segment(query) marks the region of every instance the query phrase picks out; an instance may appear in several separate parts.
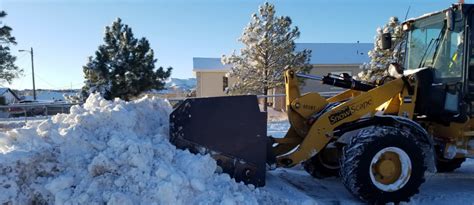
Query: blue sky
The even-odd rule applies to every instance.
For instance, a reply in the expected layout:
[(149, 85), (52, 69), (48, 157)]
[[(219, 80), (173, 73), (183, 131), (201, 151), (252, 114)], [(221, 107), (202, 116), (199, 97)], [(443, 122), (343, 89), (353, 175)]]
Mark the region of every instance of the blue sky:
[[(102, 42), (104, 27), (111, 24), (117, 16), (132, 28), (136, 37), (146, 37), (150, 42), (158, 60), (157, 66), (173, 67), (172, 78), (193, 78), (192, 65), (192, 57), (219, 57), (241, 47), (237, 40), (251, 16), (265, 1), (237, 0), (173, 0), (60, 0), (0, 0), (0, 10), (5, 10), (9, 15), (2, 21), (13, 28), (13, 35), (17, 38), (18, 44), (14, 49), (14, 54), (18, 56), (17, 65), (25, 70), (24, 76), (14, 81), (12, 85), (3, 85), (18, 89), (31, 88), (31, 65), (28, 53), (19, 53), (15, 50), (34, 48), (35, 58), (35, 75), (37, 88), (54, 89), (81, 88), (83, 84), (82, 66), (87, 62), (87, 57), (92, 55)], [(372, 42), (377, 27), (385, 24), (390, 16), (397, 16), (403, 21), (407, 8), (411, 5), (409, 18), (433, 11), (444, 9), (457, 1), (404, 0), (277, 0), (268, 2), (275, 4), (278, 15), (291, 16), (294, 25), (300, 27), (301, 37), (296, 41), (305, 43), (322, 42)]]

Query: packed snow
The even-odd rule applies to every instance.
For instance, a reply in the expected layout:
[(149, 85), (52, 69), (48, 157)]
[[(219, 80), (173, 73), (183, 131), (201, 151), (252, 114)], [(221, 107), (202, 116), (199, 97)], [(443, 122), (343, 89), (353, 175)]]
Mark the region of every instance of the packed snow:
[[(26, 123), (25, 127), (12, 130), (0, 134), (0, 197), (0, 203), (21, 204), (41, 203), (46, 204), (228, 204), (364, 204), (346, 190), (338, 178), (316, 179), (307, 174), (300, 166), (288, 169), (281, 168), (267, 171), (266, 187), (258, 188), (237, 183), (226, 174), (216, 173), (216, 162), (207, 155), (195, 155), (183, 150), (176, 149), (168, 140), (168, 116), (171, 110), (168, 101), (156, 98), (144, 98), (131, 102), (117, 101), (107, 101), (96, 95), (91, 95), (82, 106), (72, 106), (70, 114), (59, 114), (43, 121), (37, 120)], [(472, 204), (474, 197), (472, 189), (474, 185), (474, 160), (467, 160), (461, 168), (452, 173), (429, 175), (416, 196), (407, 204)], [(289, 127), (288, 121), (277, 121), (268, 123), (268, 133), (276, 137), (282, 137)]]
[[(351, 195), (341, 182), (339, 178), (334, 177), (323, 179), (315, 179), (304, 171), (302, 167), (299, 166), (289, 169), (278, 168), (267, 173), (267, 184), (264, 190), (278, 194), (283, 193), (291, 194), (293, 198), (299, 197), (302, 198), (310, 198), (320, 205), (331, 204), (357, 205), (365, 203)], [(452, 173), (443, 173), (431, 174), (426, 177), (426, 182), (420, 188), (420, 193), (412, 197), (411, 201), (407, 203), (405, 202), (400, 204), (413, 205), (450, 205), (455, 204), (464, 205), (462, 204), (471, 205), (474, 203), (474, 160), (468, 159), (460, 168)]]
[[(285, 196), (275, 195), (264, 190), (236, 182), (226, 174), (215, 173), (217, 164), (209, 155), (196, 155), (175, 148), (168, 140), (168, 117), (171, 109), (167, 101), (156, 98), (143, 98), (132, 102), (116, 101), (106, 101), (98, 95), (91, 95), (82, 106), (72, 106), (70, 114), (59, 114), (45, 121), (28, 123), (25, 127), (0, 134), (0, 194), (0, 203), (25, 204), (36, 203), (59, 204), (227, 204), (271, 204), (294, 203)], [(298, 199), (302, 201), (296, 203), (312, 203), (311, 199)]]

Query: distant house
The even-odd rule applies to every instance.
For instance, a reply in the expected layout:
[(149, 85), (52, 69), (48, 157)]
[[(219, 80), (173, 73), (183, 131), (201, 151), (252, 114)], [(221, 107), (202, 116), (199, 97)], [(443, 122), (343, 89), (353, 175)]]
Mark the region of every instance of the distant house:
[(14, 103), (18, 103), (21, 99), (19, 98), (15, 92), (8, 88), (0, 88), (0, 105), (6, 105)]
[(228, 87), (229, 83), (233, 83), (234, 81), (229, 82), (229, 79), (226, 74), (228, 73), (231, 67), (230, 65), (222, 65), (220, 58), (208, 58), (194, 57), (193, 60), (193, 71), (196, 76), (196, 97), (203, 97), (220, 96), (225, 95), (225, 89)]
[[(313, 51), (312, 52), (310, 63), (313, 67), (309, 74), (319, 75), (347, 73), (351, 75), (356, 75), (360, 71), (360, 67), (363, 63), (371, 61), (367, 54), (373, 47), (373, 43), (296, 43), (296, 51), (306, 49)], [(225, 94), (224, 90), (230, 85), (235, 82), (233, 78), (228, 78), (227, 74), (232, 66), (222, 64), (220, 58), (193, 58), (193, 70), (197, 79), (196, 93), (197, 97), (221, 96)], [(343, 89), (325, 85), (320, 82), (310, 80), (306, 80), (305, 85), (301, 88), (303, 93), (308, 92), (333, 92), (342, 91)], [(282, 92), (283, 90), (275, 92)]]

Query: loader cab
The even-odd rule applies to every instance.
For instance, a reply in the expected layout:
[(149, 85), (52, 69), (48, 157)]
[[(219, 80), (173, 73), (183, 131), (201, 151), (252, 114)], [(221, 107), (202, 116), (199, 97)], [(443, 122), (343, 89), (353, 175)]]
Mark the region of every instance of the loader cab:
[(466, 8), (467, 12), (466, 11), (465, 16), (469, 18), (466, 21), (466, 34), (465, 38), (467, 43), (466, 44), (466, 57), (465, 62), (466, 66), (466, 70), (464, 79), (466, 83), (465, 87), (466, 97), (469, 102), (469, 113), (472, 119), (474, 116), (474, 5), (469, 5), (469, 8)]
[(418, 87), (417, 104), (415, 110), (418, 116), (426, 116), (432, 120), (440, 120), (448, 123), (453, 121), (462, 122), (466, 120), (468, 116), (474, 114), (470, 106), (474, 99), (474, 39), (474, 29), (469, 26), (473, 20), (474, 14), (472, 9), (473, 5), (461, 4), (456, 4), (446, 10), (425, 15), (419, 18), (407, 21), (403, 23), (402, 27), (405, 32), (403, 49), (404, 47), (403, 57), (404, 73), (408, 73), (412, 71), (419, 70), (415, 75), (418, 80)]

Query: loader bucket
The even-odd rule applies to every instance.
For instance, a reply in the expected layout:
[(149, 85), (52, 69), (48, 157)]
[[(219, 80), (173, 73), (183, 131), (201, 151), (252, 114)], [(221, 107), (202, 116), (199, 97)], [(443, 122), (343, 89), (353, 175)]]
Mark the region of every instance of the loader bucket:
[(175, 110), (170, 115), (170, 141), (177, 147), (183, 149), (189, 149), (192, 153), (210, 154), (217, 162), (223, 172), (228, 174), (238, 182), (242, 181), (247, 184), (253, 184), (256, 186), (265, 186), (265, 176), (267, 144), (270, 141), (266, 134), (266, 113), (259, 110), (257, 97), (253, 95), (247, 95), (245, 96), (233, 96), (201, 98), (195, 98), (187, 99), (176, 106)]

